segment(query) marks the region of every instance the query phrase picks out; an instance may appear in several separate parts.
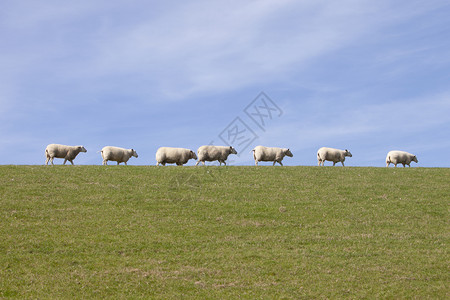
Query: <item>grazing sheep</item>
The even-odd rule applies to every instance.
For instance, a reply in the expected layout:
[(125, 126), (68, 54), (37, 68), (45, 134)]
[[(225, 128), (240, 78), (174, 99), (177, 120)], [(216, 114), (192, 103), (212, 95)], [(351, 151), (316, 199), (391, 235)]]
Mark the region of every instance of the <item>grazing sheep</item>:
[(220, 165), (222, 164), (226, 165), (225, 160), (227, 160), (228, 156), (231, 154), (237, 154), (237, 152), (233, 147), (229, 146), (220, 146), (206, 145), (198, 148), (197, 152), (198, 154), (198, 160), (196, 164), (196, 167), (201, 161), (205, 166), (205, 161), (219, 161)]
[(64, 158), (64, 163), (65, 165), (66, 161), (70, 161), (72, 165), (74, 165), (73, 161), (80, 152), (87, 152), (87, 150), (82, 146), (71, 146), (56, 144), (49, 144), (46, 148), (45, 152), (46, 156), (46, 160), (45, 165), (48, 165), (49, 159), (52, 165), (54, 165), (53, 160), (55, 158)]
[(386, 159), (386, 167), (389, 167), (390, 163), (393, 163), (396, 168), (399, 162), (400, 163), (405, 167), (406, 164), (410, 167), (411, 160), (417, 163), (418, 163), (417, 157), (414, 155), (408, 152), (395, 150), (396, 151), (392, 151), (388, 152)]
[(317, 155), (318, 163), (319, 167), (320, 165), (324, 166), (324, 162), (327, 161), (332, 161), (334, 167), (337, 162), (341, 162), (343, 167), (344, 166), (345, 156), (352, 157), (352, 154), (347, 150), (342, 150), (331, 148), (323, 147), (318, 150)]
[(101, 151), (100, 150), (103, 160), (103, 165), (107, 165), (107, 160), (116, 161), (118, 166), (121, 162), (124, 162), (126, 166), (127, 165), (127, 161), (133, 156), (137, 158), (138, 158), (138, 156), (137, 152), (133, 149), (127, 149), (118, 147), (110, 146), (107, 146), (103, 147)]
[(164, 167), (166, 163), (174, 163), (181, 166), (187, 163), (191, 159), (197, 159), (197, 156), (192, 150), (183, 148), (161, 147), (156, 151), (156, 157), (157, 165), (158, 167), (161, 163)]
[(273, 161), (273, 167), (277, 161), (281, 166), (283, 166), (282, 162), (281, 162), (285, 156), (293, 157), (293, 155), (289, 149), (285, 148), (271, 147), (257, 146), (252, 150), (255, 161), (255, 165), (258, 166), (258, 162), (261, 161)]

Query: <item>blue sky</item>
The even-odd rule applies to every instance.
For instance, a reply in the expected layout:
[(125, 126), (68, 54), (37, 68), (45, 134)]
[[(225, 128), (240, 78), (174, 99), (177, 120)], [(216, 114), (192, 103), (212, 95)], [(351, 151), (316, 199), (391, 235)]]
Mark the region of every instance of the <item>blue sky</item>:
[[(448, 1), (373, 1), (369, 0), (317, 1), (100, 1), (5, 1), (0, 3), (0, 164), (43, 164), (45, 145), (52, 143), (85, 146), (89, 152), (78, 154), (75, 164), (101, 164), (100, 148), (110, 145), (136, 149), (140, 158), (130, 158), (130, 165), (155, 165), (155, 151), (161, 146), (186, 147), (194, 150), (205, 144), (223, 145), (232, 139), (227, 133), (238, 125), (255, 135), (248, 147), (238, 146), (239, 156), (230, 156), (230, 165), (253, 165), (251, 150), (256, 145), (289, 147), (295, 156), (284, 160), (285, 165), (317, 165), (316, 149), (325, 146), (351, 150), (353, 157), (346, 160), (346, 166), (383, 166), (388, 150), (404, 150), (418, 155), (419, 167), (450, 167), (450, 5)], [(261, 109), (261, 91), (280, 111)], [(265, 117), (250, 114), (255, 105)], [(258, 121), (265, 120), (261, 128), (251, 117)], [(249, 140), (248, 136), (233, 142)]]

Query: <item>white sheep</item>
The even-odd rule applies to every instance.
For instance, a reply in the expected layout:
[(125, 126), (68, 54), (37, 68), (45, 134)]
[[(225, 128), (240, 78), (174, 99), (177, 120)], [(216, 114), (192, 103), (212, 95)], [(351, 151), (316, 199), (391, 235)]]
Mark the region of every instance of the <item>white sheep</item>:
[(56, 144), (50, 144), (45, 148), (46, 160), (45, 165), (48, 165), (49, 160), (53, 166), (54, 165), (53, 160), (55, 158), (64, 158), (64, 163), (65, 165), (66, 161), (70, 161), (72, 165), (74, 165), (73, 161), (80, 152), (87, 152), (87, 150), (82, 146), (71, 146)]
[(320, 165), (324, 166), (324, 162), (327, 161), (332, 161), (334, 167), (337, 162), (341, 162), (343, 167), (344, 165), (345, 157), (352, 157), (352, 154), (347, 150), (342, 150), (331, 148), (323, 147), (318, 150), (317, 155), (318, 163), (319, 167)]
[(417, 157), (414, 155), (410, 153), (403, 151), (394, 150), (389, 152), (388, 153), (386, 157), (386, 167), (389, 167), (390, 163), (393, 163), (396, 168), (398, 163), (401, 163), (404, 168), (406, 164), (410, 167), (411, 160), (417, 163), (418, 163)]
[(233, 147), (229, 146), (222, 146), (206, 145), (198, 148), (197, 152), (198, 154), (198, 162), (197, 160), (196, 167), (201, 161), (205, 166), (205, 161), (219, 161), (220, 165), (222, 164), (226, 165), (226, 162), (225, 162), (230, 154), (237, 154), (237, 152)]
[(293, 157), (293, 155), (289, 149), (285, 148), (271, 147), (257, 146), (252, 150), (255, 161), (255, 165), (258, 166), (258, 162), (261, 161), (273, 161), (273, 167), (277, 161), (281, 166), (283, 166), (282, 162), (281, 162), (285, 156)]
[(156, 151), (156, 159), (157, 163), (156, 166), (163, 165), (164, 167), (166, 163), (174, 163), (181, 166), (187, 163), (191, 159), (197, 159), (197, 156), (192, 150), (183, 148), (161, 147)]
[(137, 152), (133, 149), (127, 149), (118, 147), (110, 146), (104, 146), (100, 152), (103, 160), (103, 165), (107, 165), (107, 160), (116, 161), (118, 166), (121, 162), (124, 162), (127, 166), (127, 162), (132, 156), (138, 158), (138, 156)]

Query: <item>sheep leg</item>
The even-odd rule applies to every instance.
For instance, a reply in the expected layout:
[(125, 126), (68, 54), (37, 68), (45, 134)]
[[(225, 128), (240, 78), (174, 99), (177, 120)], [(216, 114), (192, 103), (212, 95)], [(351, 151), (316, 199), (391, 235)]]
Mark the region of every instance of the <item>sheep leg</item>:
[(335, 166), (336, 162), (333, 161), (333, 166)]
[(402, 163), (402, 164), (405, 169), (405, 163)]
[(127, 167), (127, 162), (125, 162), (124, 163)]
[(273, 164), (274, 167), (275, 165), (276, 161), (274, 161)]
[(50, 157), (47, 157), (46, 160), (45, 165), (48, 165), (48, 163), (50, 159)]
[(341, 162), (343, 167), (344, 166), (345, 166), (343, 161)]
[(67, 161), (67, 159), (64, 159), (63, 165), (65, 165)]
[(258, 162), (259, 161), (255, 160), (255, 165), (258, 166)]
[(282, 166), (283, 166), (282, 162), (280, 161), (277, 162)]

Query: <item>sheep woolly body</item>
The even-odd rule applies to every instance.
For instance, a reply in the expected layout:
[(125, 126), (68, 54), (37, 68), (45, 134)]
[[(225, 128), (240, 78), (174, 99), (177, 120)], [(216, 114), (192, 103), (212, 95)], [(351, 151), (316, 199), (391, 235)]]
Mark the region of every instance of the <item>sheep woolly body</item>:
[(117, 147), (109, 146), (107, 146), (102, 148), (101, 153), (103, 160), (103, 165), (107, 165), (107, 160), (116, 161), (118, 166), (121, 162), (124, 162), (126, 166), (127, 165), (127, 161), (133, 156), (137, 158), (138, 158), (138, 156), (137, 152), (133, 149), (128, 149)]
[(331, 148), (323, 147), (318, 150), (317, 155), (318, 163), (319, 167), (320, 165), (324, 166), (324, 162), (327, 161), (332, 161), (334, 167), (337, 162), (341, 162), (343, 167), (344, 166), (345, 156), (352, 157), (352, 154), (347, 150), (342, 150)]
[(399, 162), (400, 163), (405, 167), (406, 164), (410, 167), (411, 160), (417, 163), (418, 163), (417, 157), (409, 152), (395, 150), (393, 151), (388, 152), (386, 159), (386, 167), (389, 167), (390, 163), (393, 163), (396, 168)]
[(257, 146), (252, 150), (255, 161), (255, 165), (257, 166), (259, 161), (273, 161), (273, 167), (277, 161), (281, 166), (283, 166), (282, 162), (281, 162), (285, 156), (293, 157), (293, 155), (289, 149), (285, 148), (271, 147)]
[(197, 159), (197, 156), (192, 150), (183, 148), (161, 147), (156, 151), (156, 157), (157, 165), (158, 167), (161, 163), (164, 167), (166, 163), (174, 163), (180, 166), (187, 163), (191, 159)]
[(87, 150), (82, 146), (71, 146), (56, 144), (49, 144), (46, 148), (45, 152), (46, 154), (46, 160), (45, 165), (48, 165), (49, 160), (53, 166), (54, 165), (53, 160), (55, 158), (64, 158), (64, 163), (65, 165), (66, 161), (70, 161), (72, 165), (74, 165), (73, 161), (80, 152), (87, 152)]
[(198, 154), (198, 160), (196, 164), (196, 167), (201, 161), (205, 166), (205, 161), (219, 161), (220, 165), (222, 164), (222, 163), (226, 165), (226, 162), (225, 162), (230, 154), (237, 154), (237, 152), (233, 147), (229, 146), (220, 146), (206, 145), (198, 148), (197, 152)]

